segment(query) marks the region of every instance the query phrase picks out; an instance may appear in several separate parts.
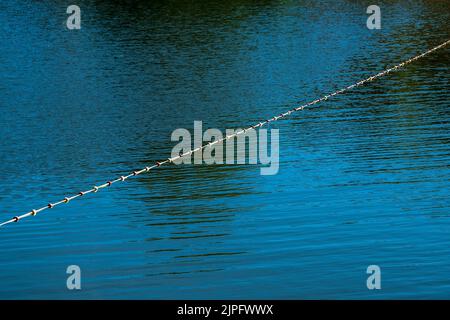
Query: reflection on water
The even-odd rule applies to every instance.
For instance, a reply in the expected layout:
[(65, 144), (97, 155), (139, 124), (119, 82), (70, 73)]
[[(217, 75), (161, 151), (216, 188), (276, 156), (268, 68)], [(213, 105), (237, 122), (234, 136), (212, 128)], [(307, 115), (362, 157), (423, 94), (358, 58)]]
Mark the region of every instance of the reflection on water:
[[(443, 49), (397, 73), (276, 124), (280, 131), (280, 174), (260, 177), (257, 165), (168, 167), (0, 231), (0, 298), (443, 298), (448, 297), (450, 262), (449, 248), (449, 163), (450, 157), (448, 49)], [(157, 1), (114, 4), (108, 1), (82, 1), (82, 31), (65, 31), (66, 3), (5, 0), (0, 5), (0, 109), (0, 171), (0, 217), (7, 218), (102, 181), (168, 156), (172, 146), (170, 135), (175, 128), (192, 128), (194, 120), (202, 120), (205, 127), (234, 128), (249, 124), (352, 83), (448, 39), (448, 1), (416, 3), (401, 1), (382, 6), (382, 31), (367, 31), (364, 4), (350, 1), (306, 1), (292, 2), (262, 1), (222, 1), (203, 3)], [(379, 264), (383, 271), (383, 291), (374, 293), (365, 288), (367, 265)], [(80, 265), (83, 276), (83, 291), (70, 293), (65, 287), (67, 265)]]

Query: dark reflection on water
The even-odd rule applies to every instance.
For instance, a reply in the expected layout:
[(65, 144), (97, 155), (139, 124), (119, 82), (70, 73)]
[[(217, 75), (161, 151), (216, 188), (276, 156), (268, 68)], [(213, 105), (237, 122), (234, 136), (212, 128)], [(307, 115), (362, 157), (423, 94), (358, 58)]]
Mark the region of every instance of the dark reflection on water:
[[(447, 298), (450, 286), (449, 217), (450, 144), (448, 48), (368, 86), (343, 95), (273, 126), (281, 131), (281, 162), (278, 176), (260, 176), (257, 165), (168, 167), (0, 231), (0, 298), (434, 298)], [(204, 127), (235, 128), (249, 124), (352, 83), (448, 39), (449, 1), (393, 1), (382, 6), (382, 31), (369, 31), (366, 27), (366, 4), (358, 1), (217, 1), (205, 3), (177, 1), (136, 1), (131, 4), (106, 1), (77, 1), (82, 9), (82, 31), (65, 30), (66, 2), (5, 1), (0, 2), (0, 171), (0, 216), (2, 220), (102, 181), (168, 156), (173, 145), (169, 137), (175, 128), (192, 128), (194, 120), (203, 120)], [(78, 264), (83, 271), (83, 291), (70, 293), (65, 287), (67, 265)], [(376, 293), (366, 290), (366, 267), (372, 263), (382, 266), (383, 289)]]

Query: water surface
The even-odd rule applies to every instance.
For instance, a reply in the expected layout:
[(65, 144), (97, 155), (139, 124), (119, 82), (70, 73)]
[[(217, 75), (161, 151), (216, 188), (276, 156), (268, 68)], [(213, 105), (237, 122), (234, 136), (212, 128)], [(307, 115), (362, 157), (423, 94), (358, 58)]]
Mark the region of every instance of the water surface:
[[(143, 176), (0, 230), (0, 299), (52, 298), (63, 299), (93, 298), (136, 299), (182, 298), (285, 298), (289, 299), (360, 298), (450, 298), (450, 179), (449, 66), (450, 50), (446, 48), (408, 66), (403, 70), (272, 125), (280, 130), (280, 172), (274, 176), (261, 176), (258, 165), (198, 166), (171, 166)], [(382, 4), (382, 30), (366, 29), (368, 3), (357, 1), (212, 1), (206, 3), (175, 1), (137, 1), (132, 4), (113, 4), (108, 1), (76, 1), (82, 10), (82, 30), (70, 31), (65, 28), (66, 1), (1, 1), (0, 8), (0, 218), (4, 220), (167, 157), (174, 144), (169, 137), (175, 128), (192, 128), (194, 120), (202, 120), (205, 127), (224, 129), (243, 127), (353, 83), (450, 39), (448, 1), (390, 1)], [(382, 291), (366, 290), (366, 268), (373, 263), (382, 268)], [(75, 264), (82, 268), (82, 291), (69, 291), (66, 287), (66, 267)]]

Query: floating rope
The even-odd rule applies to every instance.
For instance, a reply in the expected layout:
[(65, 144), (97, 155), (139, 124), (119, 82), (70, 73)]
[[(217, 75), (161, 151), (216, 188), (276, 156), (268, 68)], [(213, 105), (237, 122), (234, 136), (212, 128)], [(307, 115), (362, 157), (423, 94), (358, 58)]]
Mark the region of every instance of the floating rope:
[(294, 108), (285, 112), (242, 130), (234, 133), (225, 137), (203, 145), (172, 158), (157, 162), (153, 165), (133, 172), (127, 175), (109, 181), (99, 186), (95, 186), (88, 190), (80, 192), (72, 196), (66, 197), (61, 200), (47, 205), (38, 209), (34, 209), (27, 213), (13, 218), (0, 224), (0, 227), (12, 223), (17, 222), (25, 218), (36, 215), (44, 210), (51, 209), (62, 204), (66, 204), (75, 199), (86, 195), (90, 193), (95, 193), (105, 188), (109, 187), (118, 182), (122, 182), (130, 178), (150, 171), (156, 168), (173, 162), (181, 158), (192, 155), (192, 154), (211, 146), (233, 138), (250, 130), (254, 130), (263, 126), (269, 123), (286, 117), (293, 113), (327, 100), (332, 97), (350, 90), (365, 84), (399, 69), (445, 46), (449, 44), (450, 40), (447, 41), (423, 53), (398, 64), (377, 74), (329, 94), (305, 104)]

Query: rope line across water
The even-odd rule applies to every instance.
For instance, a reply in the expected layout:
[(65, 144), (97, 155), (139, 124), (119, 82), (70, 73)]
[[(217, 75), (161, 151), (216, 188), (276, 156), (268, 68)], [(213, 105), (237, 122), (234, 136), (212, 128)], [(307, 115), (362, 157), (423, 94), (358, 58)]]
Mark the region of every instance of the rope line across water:
[(0, 227), (12, 223), (17, 222), (25, 218), (36, 215), (44, 210), (51, 209), (62, 204), (66, 204), (75, 199), (86, 195), (90, 193), (96, 193), (102, 189), (109, 187), (116, 183), (125, 181), (129, 178), (142, 174), (161, 166), (174, 162), (174, 161), (202, 150), (207, 147), (233, 138), (250, 130), (254, 130), (263, 126), (270, 122), (284, 118), (295, 112), (303, 110), (303, 109), (319, 103), (328, 99), (336, 95), (341, 94), (352, 89), (363, 85), (399, 69), (449, 44), (450, 40), (447, 41), (421, 54), (409, 59), (379, 73), (353, 84), (305, 104), (294, 108), (242, 130), (218, 140), (205, 144), (200, 147), (188, 151), (175, 157), (166, 159), (166, 160), (157, 162), (151, 166), (133, 172), (89, 189), (68, 197), (56, 202), (47, 204), (47, 205), (38, 209), (34, 209), (29, 212), (19, 216), (16, 216), (0, 224)]

